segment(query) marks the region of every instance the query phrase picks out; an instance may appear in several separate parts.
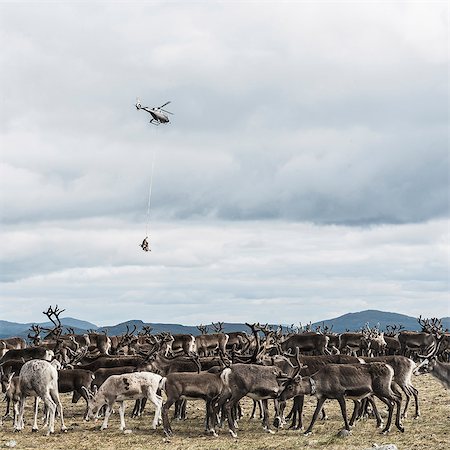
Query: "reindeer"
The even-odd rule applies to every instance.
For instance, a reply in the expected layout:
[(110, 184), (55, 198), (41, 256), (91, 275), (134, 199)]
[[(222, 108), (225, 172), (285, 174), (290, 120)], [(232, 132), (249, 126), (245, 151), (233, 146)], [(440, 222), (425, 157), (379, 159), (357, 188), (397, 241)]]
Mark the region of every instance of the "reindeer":
[(386, 351), (387, 343), (384, 337), (384, 332), (381, 332), (379, 328), (379, 323), (375, 328), (370, 328), (367, 323), (365, 336), (369, 343), (368, 356), (380, 356), (384, 355)]
[(440, 335), (438, 338), (438, 343), (435, 349), (425, 356), (419, 354), (419, 356), (423, 361), (416, 367), (415, 371), (420, 374), (429, 373), (439, 380), (446, 389), (450, 389), (450, 364), (446, 363), (440, 362), (437, 357), (440, 345), (443, 341), (444, 335)]
[(90, 341), (94, 349), (98, 350), (99, 353), (103, 355), (109, 355), (112, 346), (110, 337), (107, 334), (107, 330), (105, 330), (101, 333), (95, 332), (89, 332), (88, 335)]
[(35, 396), (35, 406), (34, 421), (32, 430), (37, 432), (38, 397), (42, 399), (49, 412), (49, 426), (47, 435), (54, 433), (54, 424), (56, 410), (59, 414), (61, 419), (61, 431), (67, 431), (64, 423), (62, 406), (60, 400), (58, 392), (58, 373), (56, 368), (50, 362), (43, 360), (32, 360), (26, 362), (21, 369), (16, 387), (17, 390), (14, 395), (15, 405), (15, 420), (14, 427), (16, 431), (21, 431), (24, 427), (24, 421), (23, 419), (26, 397), (31, 396)]
[[(424, 351), (429, 352), (435, 347), (436, 341), (432, 331), (434, 331), (436, 326), (436, 322), (430, 323), (430, 319), (422, 319), (420, 315), (417, 320), (422, 327), (422, 332), (406, 331), (401, 331), (398, 336), (401, 348), (401, 355), (408, 356), (412, 353), (416, 353)], [(432, 320), (438, 320), (437, 318)]]
[(333, 354), (338, 354), (340, 353), (339, 346), (340, 341), (340, 337), (338, 333), (333, 332), (333, 325), (330, 327), (323, 322), (321, 327), (321, 325), (316, 326), (316, 332), (324, 335), (329, 338), (328, 339), (327, 349)]
[(297, 373), (301, 370), (300, 366), (296, 375), (290, 378), (279, 378), (285, 382), (279, 394), (279, 400), (283, 401), (299, 395), (316, 395), (317, 403), (310, 425), (304, 434), (309, 435), (326, 399), (337, 399), (340, 405), (346, 431), (350, 431), (350, 425), (354, 422), (358, 408), (355, 409), (349, 425), (347, 416), (345, 399), (346, 397), (358, 400), (374, 395), (388, 406), (389, 412), (387, 423), (382, 433), (390, 432), (394, 406), (397, 405), (396, 426), (402, 433), (404, 429), (400, 421), (401, 395), (392, 389), (392, 383), (394, 372), (389, 365), (382, 363), (369, 363), (371, 364), (348, 365), (330, 364), (325, 366), (312, 376), (304, 378)]
[(205, 427), (207, 432), (217, 436), (215, 428), (216, 424), (216, 418), (218, 411), (218, 402), (219, 398), (228, 387), (227, 379), (230, 369), (226, 368), (216, 373), (205, 372), (201, 372), (201, 365), (198, 359), (196, 359), (197, 373), (187, 372), (177, 372), (171, 373), (162, 379), (159, 387), (166, 392), (167, 399), (162, 408), (162, 414), (165, 436), (172, 436), (173, 434), (168, 415), (168, 411), (173, 403), (185, 398), (203, 399), (206, 403), (206, 416)]
[(110, 353), (114, 355), (118, 354), (121, 350), (127, 353), (128, 347), (138, 341), (138, 337), (134, 335), (135, 330), (136, 332), (137, 326), (133, 324), (133, 330), (130, 331), (129, 325), (126, 325), (126, 332), (120, 336), (111, 336), (110, 338), (111, 344)]
[[(350, 355), (321, 355), (313, 356), (301, 355), (297, 348), (295, 355), (289, 354), (285, 354), (296, 368), (302, 368), (295, 373), (304, 377), (312, 375), (328, 364), (359, 364), (361, 359)], [(299, 395), (294, 397), (294, 403), (291, 412), (288, 414), (287, 419), (291, 418), (292, 420), (290, 428), (295, 429), (303, 429), (303, 417), (304, 395)], [(325, 411), (322, 408), (322, 418), (325, 419), (327, 418)], [(278, 428), (279, 424), (277, 419), (276, 425)]]
[(154, 419), (151, 426), (155, 430), (161, 415), (162, 399), (158, 393), (161, 376), (150, 372), (136, 372), (119, 375), (113, 375), (108, 378), (97, 391), (86, 390), (88, 397), (88, 417), (93, 419), (102, 406), (106, 404), (106, 409), (104, 419), (101, 430), (107, 429), (108, 424), (108, 420), (115, 402), (119, 402), (120, 428), (122, 432), (125, 428), (125, 420), (124, 416), (125, 408), (125, 400), (133, 399), (135, 400), (145, 398), (150, 399), (156, 408)]
[(386, 330), (384, 334), (384, 338), (386, 342), (386, 353), (389, 355), (393, 355), (400, 354), (401, 348), (400, 343), (398, 339), (398, 333), (405, 328), (400, 324), (390, 325), (386, 325)]
[(0, 358), (11, 349), (19, 349), (26, 348), (26, 343), (24, 339), (19, 337), (11, 337), (13, 338), (0, 339)]
[(190, 334), (176, 334), (172, 335), (173, 341), (167, 351), (165, 356), (167, 356), (170, 352), (175, 355), (181, 353), (183, 353), (188, 356), (195, 352), (195, 337)]
[(273, 433), (269, 426), (269, 416), (267, 399), (276, 399), (281, 391), (279, 377), (285, 375), (277, 366), (263, 366), (255, 364), (242, 364), (238, 363), (232, 365), (227, 373), (226, 383), (230, 389), (223, 392), (219, 401), (219, 407), (224, 406), (226, 416), (228, 420), (230, 434), (237, 438), (235, 418), (232, 413), (240, 400), (246, 395), (256, 401), (263, 400), (263, 427), (266, 432)]
[(126, 366), (138, 366), (145, 363), (147, 361), (142, 357), (138, 356), (118, 355), (112, 356), (101, 356), (89, 363), (84, 365), (78, 366), (76, 367), (81, 369), (89, 370), (94, 372), (101, 368), (115, 367)]
[(93, 372), (81, 369), (73, 369), (67, 370), (63, 369), (58, 371), (58, 389), (59, 393), (66, 393), (73, 392), (72, 403), (76, 403), (82, 396), (86, 401), (86, 408), (84, 418), (86, 421), (88, 417), (88, 397), (86, 394), (85, 388), (90, 389), (92, 383), (95, 378), (95, 376)]
[(419, 405), (418, 390), (412, 385), (412, 375), (414, 372), (416, 365), (411, 359), (401, 355), (387, 355), (389, 356), (369, 357), (360, 357), (359, 359), (367, 363), (380, 362), (387, 364), (393, 368), (394, 374), (393, 382), (397, 384), (402, 390), (406, 397), (406, 401), (402, 415), (402, 419), (407, 417), (407, 411), (411, 397), (413, 395), (415, 402), (415, 414), (414, 418), (418, 419), (420, 415)]
[(8, 394), (7, 392), (14, 376), (14, 375), (19, 373), (25, 361), (21, 360), (9, 360), (0, 365), (0, 381), (2, 388), (2, 393), (6, 394), (6, 410), (5, 414), (3, 418), (11, 417), (10, 414), (10, 409), (12, 398), (14, 395), (13, 393), (17, 391), (15, 387)]
[(218, 351), (224, 353), (226, 352), (226, 347), (229, 337), (227, 334), (221, 333), (216, 333), (214, 334), (202, 334), (195, 337), (195, 345), (197, 352), (199, 356), (207, 356), (211, 353)]
[(294, 351), (298, 347), (301, 352), (305, 352), (309, 351), (315, 354), (321, 355), (330, 354), (330, 353), (327, 347), (328, 345), (329, 338), (323, 334), (309, 331), (302, 333), (298, 334), (294, 334), (289, 337), (281, 343), (281, 349), (283, 352), (290, 351)]
[(29, 347), (22, 349), (14, 349), (10, 350), (4, 355), (0, 361), (0, 364), (12, 360), (22, 360), (22, 359), (26, 361), (34, 359), (40, 359), (50, 361), (54, 358), (54, 352), (43, 347)]
[(362, 332), (346, 332), (341, 334), (339, 340), (339, 349), (341, 353), (347, 354), (351, 354), (354, 356), (362, 355), (363, 354), (367, 354), (370, 348), (370, 342), (369, 337), (367, 332), (360, 331)]

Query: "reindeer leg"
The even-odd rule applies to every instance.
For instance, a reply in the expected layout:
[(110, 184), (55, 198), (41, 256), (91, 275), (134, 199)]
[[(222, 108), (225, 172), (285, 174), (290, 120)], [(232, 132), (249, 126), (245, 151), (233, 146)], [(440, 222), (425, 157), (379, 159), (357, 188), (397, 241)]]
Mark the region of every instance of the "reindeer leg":
[[(42, 399), (47, 407), (48, 408), (49, 420), (49, 429), (48, 427), (47, 435), (53, 434), (54, 432), (54, 427), (56, 411), (56, 405), (51, 396), (48, 392), (45, 397)], [(37, 416), (37, 407), (35, 413), (35, 419)]]
[(50, 394), (52, 398), (52, 399), (56, 406), (56, 410), (58, 413), (60, 417), (61, 423), (61, 431), (65, 432), (66, 430), (67, 432), (67, 427), (65, 426), (63, 414), (63, 410), (62, 406), (58, 393), (56, 392), (51, 391)]
[[(303, 428), (303, 413), (304, 401), (304, 397), (305, 396), (301, 395), (294, 398), (294, 404), (293, 408), (295, 408), (294, 412), (294, 416), (290, 427), (296, 430), (302, 430)], [(298, 424), (297, 426), (296, 420), (297, 414), (298, 416)]]
[(7, 397), (6, 400), (6, 411), (4, 416), (3, 417), (4, 420), (11, 418), (10, 412), (10, 408), (11, 404), (10, 398)]
[(112, 412), (112, 404), (108, 403), (106, 406), (106, 408), (104, 414), (104, 420), (100, 430), (102, 430), (106, 429), (108, 425), (108, 419)]
[(168, 398), (167, 400), (162, 407), (162, 415), (164, 431), (165, 435), (169, 437), (173, 435), (173, 431), (172, 431), (168, 414), (168, 411), (171, 406), (174, 402), (174, 398)]
[[(38, 413), (39, 401), (39, 397), (35, 397), (34, 408), (34, 420), (32, 428), (32, 432), (36, 432), (39, 430), (37, 422)], [(47, 413), (48, 415), (48, 410)], [(47, 419), (48, 421), (48, 416)], [(47, 423), (46, 424), (47, 426)]]
[(373, 412), (377, 422), (377, 428), (381, 428), (383, 421), (378, 411), (378, 409), (374, 400), (371, 396), (369, 399), (368, 397), (368, 403), (369, 401), (372, 407), (373, 411)]
[(250, 420), (254, 419), (255, 417), (256, 409), (257, 405), (257, 401), (255, 400), (253, 400), (253, 406), (252, 411), (250, 416)]
[[(155, 413), (154, 418), (152, 424), (152, 429), (156, 429), (158, 424), (161, 420), (162, 401), (162, 397), (151, 390), (149, 393), (148, 391), (148, 399), (154, 404), (155, 408)], [(143, 399), (143, 400), (147, 401), (147, 397)]]
[(404, 428), (401, 422), (401, 403), (402, 397), (400, 391), (397, 386), (393, 383), (392, 388), (394, 395), (394, 401), (396, 405), (396, 418), (395, 422), (396, 426), (402, 433), (404, 432)]
[(228, 402), (226, 403), (225, 404), (225, 409), (229, 427), (229, 431), (232, 436), (232, 437), (236, 438), (237, 436), (235, 422), (232, 412), (234, 408), (237, 403), (242, 397), (241, 395), (237, 396), (232, 395)]
[(319, 397), (317, 401), (316, 409), (315, 410), (310, 424), (308, 428), (304, 433), (306, 436), (311, 434), (312, 430), (314, 424), (317, 419), (318, 415), (321, 410), (324, 403), (326, 399), (323, 397)]
[(124, 431), (126, 427), (125, 422), (125, 403), (126, 402), (123, 401), (119, 402), (119, 410), (120, 424), (120, 428), (119, 426), (120, 431)]
[(344, 422), (345, 428), (345, 430), (350, 431), (350, 427), (349, 425), (347, 416), (345, 398), (342, 396), (338, 396), (337, 399), (339, 403)]
[(269, 420), (268, 400), (266, 399), (265, 399), (261, 401), (263, 410), (263, 428), (267, 433), (274, 434), (274, 431), (270, 429)]
[(361, 405), (361, 401), (359, 400), (354, 400), (354, 408), (352, 416), (349, 423), (350, 427), (353, 427), (359, 412)]
[(394, 406), (393, 404), (394, 402), (389, 399), (382, 397), (378, 397), (379, 399), (385, 403), (388, 407), (388, 417), (387, 422), (385, 427), (382, 431), (382, 434), (386, 434), (390, 431), (393, 413)]
[(415, 405), (415, 415), (414, 419), (418, 419), (420, 416), (419, 401), (418, 394), (418, 390), (411, 384), (410, 383), (409, 388), (412, 392), (413, 397), (414, 395)]

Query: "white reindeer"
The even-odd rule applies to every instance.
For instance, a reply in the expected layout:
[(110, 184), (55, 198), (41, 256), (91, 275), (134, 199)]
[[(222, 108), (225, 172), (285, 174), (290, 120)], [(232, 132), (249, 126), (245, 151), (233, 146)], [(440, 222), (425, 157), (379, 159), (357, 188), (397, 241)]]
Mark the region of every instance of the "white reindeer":
[(48, 411), (49, 417), (49, 426), (47, 435), (54, 433), (55, 414), (57, 410), (61, 418), (61, 430), (66, 431), (67, 429), (64, 424), (63, 413), (58, 391), (58, 373), (55, 367), (47, 361), (43, 360), (30, 360), (24, 364), (20, 372), (19, 376), (17, 396), (18, 400), (15, 404), (15, 420), (14, 427), (16, 431), (21, 431), (24, 427), (24, 423), (23, 419), (26, 397), (31, 396), (35, 396), (35, 402), (34, 421), (32, 431), (37, 431), (38, 398), (42, 399)]
[(101, 407), (107, 405), (101, 430), (107, 429), (108, 424), (108, 420), (113, 408), (115, 401), (119, 402), (120, 428), (122, 432), (125, 428), (125, 421), (124, 417), (125, 407), (124, 400), (148, 399), (154, 404), (156, 409), (152, 427), (155, 430), (161, 417), (162, 401), (162, 397), (157, 393), (159, 384), (162, 378), (161, 376), (150, 372), (136, 372), (119, 375), (112, 375), (102, 384), (99, 390), (93, 393), (87, 390), (88, 398), (88, 411), (87, 415), (91, 419), (97, 415)]

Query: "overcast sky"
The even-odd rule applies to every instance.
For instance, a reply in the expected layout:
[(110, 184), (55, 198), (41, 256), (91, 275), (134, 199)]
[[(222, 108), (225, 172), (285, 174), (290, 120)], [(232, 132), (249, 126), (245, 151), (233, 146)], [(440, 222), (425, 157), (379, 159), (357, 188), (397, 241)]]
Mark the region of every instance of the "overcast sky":
[[(0, 2), (0, 83), (1, 319), (16, 321), (42, 320), (42, 310), (57, 303), (68, 315), (103, 325), (131, 319), (188, 324), (216, 321), (309, 322), (369, 308), (430, 317), (449, 315), (449, 139), (448, 133), (449, 15), (447, 2), (62, 2)], [(148, 123), (150, 115), (133, 107), (138, 95), (145, 106), (158, 106), (170, 100), (171, 123), (157, 128)], [(151, 253), (145, 254), (138, 246), (146, 234), (148, 194), (153, 157), (155, 161), (150, 219)]]

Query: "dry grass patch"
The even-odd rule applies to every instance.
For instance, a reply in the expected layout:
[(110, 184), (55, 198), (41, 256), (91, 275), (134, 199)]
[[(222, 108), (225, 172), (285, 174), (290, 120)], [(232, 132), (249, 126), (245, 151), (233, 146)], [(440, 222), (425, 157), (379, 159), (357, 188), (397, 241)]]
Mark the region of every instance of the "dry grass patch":
[[(347, 438), (340, 438), (336, 436), (343, 424), (338, 404), (334, 401), (326, 402), (328, 421), (317, 421), (311, 436), (305, 437), (300, 431), (280, 430), (274, 435), (264, 433), (259, 420), (249, 421), (252, 402), (246, 398), (243, 405), (245, 418), (240, 422), (237, 439), (231, 438), (225, 427), (217, 438), (205, 435), (203, 431), (204, 406), (202, 402), (188, 402), (188, 419), (182, 422), (174, 421), (172, 425), (175, 436), (168, 441), (164, 437), (161, 427), (155, 431), (150, 429), (154, 409), (147, 409), (145, 415), (137, 420), (126, 417), (127, 428), (133, 430), (130, 435), (119, 431), (119, 418), (117, 413), (111, 416), (108, 430), (99, 432), (100, 422), (83, 422), (84, 401), (80, 400), (77, 405), (70, 404), (71, 395), (62, 396), (68, 432), (47, 437), (44, 429), (36, 433), (31, 433), (32, 413), (32, 403), (29, 399), (25, 414), (26, 426), (22, 433), (14, 433), (12, 421), (5, 421), (0, 429), (0, 448), (6, 448), (5, 444), (11, 440), (17, 441), (16, 449), (61, 449), (66, 450), (121, 449), (132, 450), (165, 449), (169, 450), (210, 449), (232, 450), (239, 449), (296, 449), (300, 448), (344, 450), (360, 450), (371, 447), (373, 443), (395, 443), (400, 450), (445, 449), (450, 448), (450, 394), (430, 374), (414, 378), (413, 382), (419, 390), (422, 416), (417, 420), (409, 418), (404, 421), (405, 433), (399, 433), (395, 427), (387, 437), (380, 434), (373, 419), (359, 422)], [(305, 410), (305, 425), (309, 423), (315, 404), (315, 398), (308, 398)], [(132, 407), (129, 401), (127, 412), (129, 417)], [(411, 404), (409, 411), (411, 417), (414, 409)], [(352, 408), (350, 401), (348, 407)]]

